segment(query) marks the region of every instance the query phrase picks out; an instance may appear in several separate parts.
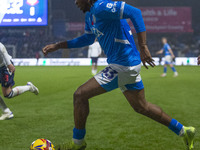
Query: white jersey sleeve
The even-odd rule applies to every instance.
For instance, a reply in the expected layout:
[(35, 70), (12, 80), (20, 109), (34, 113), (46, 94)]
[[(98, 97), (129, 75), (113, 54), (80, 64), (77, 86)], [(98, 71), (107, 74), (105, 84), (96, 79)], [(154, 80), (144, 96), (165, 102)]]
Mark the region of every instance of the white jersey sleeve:
[(102, 52), (102, 49), (99, 43), (98, 44), (98, 56), (100, 56)]
[(88, 49), (88, 58), (92, 57), (91, 56), (91, 52), (92, 48), (91, 50), (91, 44)]
[(5, 47), (1, 42), (0, 45), (0, 67), (5, 65), (6, 66), (10, 65), (11, 63), (11, 61), (10, 61), (12, 57), (7, 53), (7, 51)]

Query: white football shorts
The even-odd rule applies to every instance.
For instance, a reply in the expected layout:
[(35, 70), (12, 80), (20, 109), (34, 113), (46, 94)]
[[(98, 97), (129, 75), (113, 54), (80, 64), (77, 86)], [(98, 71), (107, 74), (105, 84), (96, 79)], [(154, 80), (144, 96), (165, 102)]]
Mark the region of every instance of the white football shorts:
[(101, 71), (96, 75), (94, 77), (99, 84), (107, 91), (111, 91), (119, 87), (120, 88), (122, 92), (125, 92), (127, 90), (140, 90), (144, 88), (142, 80), (140, 75), (141, 65), (142, 64), (140, 64), (136, 66), (125, 66), (114, 64), (109, 64), (105, 69)]
[(166, 55), (165, 58), (165, 64), (171, 64), (172, 62), (172, 56), (170, 55)]

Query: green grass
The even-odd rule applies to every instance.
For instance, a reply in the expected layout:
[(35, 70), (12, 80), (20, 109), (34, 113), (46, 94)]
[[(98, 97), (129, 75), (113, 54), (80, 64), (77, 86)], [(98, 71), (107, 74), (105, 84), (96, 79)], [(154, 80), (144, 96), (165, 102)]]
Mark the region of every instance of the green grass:
[[(28, 149), (31, 143), (38, 138), (46, 138), (52, 141), (54, 145), (69, 141), (71, 141), (73, 124), (73, 102), (72, 97), (74, 91), (91, 77), (90, 72), (90, 67), (16, 67), (16, 75), (15, 77), (16, 85), (24, 85), (27, 81), (31, 81), (38, 86), (40, 93), (38, 96), (28, 92), (12, 99), (5, 100), (10, 109), (14, 112), (15, 118), (13, 119), (0, 122), (0, 150), (24, 150)], [(87, 123), (87, 132), (86, 139), (88, 146), (87, 150), (184, 150), (182, 140), (167, 128), (145, 117), (134, 112), (124, 97), (119, 89), (90, 99), (90, 114)], [(200, 130), (200, 123), (199, 119), (200, 113), (200, 67), (184, 66), (186, 67), (176, 67), (179, 73), (179, 77), (173, 78), (172, 70), (168, 70), (168, 74), (166, 78), (160, 78), (163, 69), (160, 65), (154, 69), (147, 70), (143, 68), (141, 73), (145, 87), (146, 95), (147, 100), (160, 106), (171, 116), (179, 121), (186, 126), (191, 125)], [(197, 131), (196, 142), (196, 150), (200, 150), (200, 137)], [(98, 68), (103, 70), (103, 67)]]

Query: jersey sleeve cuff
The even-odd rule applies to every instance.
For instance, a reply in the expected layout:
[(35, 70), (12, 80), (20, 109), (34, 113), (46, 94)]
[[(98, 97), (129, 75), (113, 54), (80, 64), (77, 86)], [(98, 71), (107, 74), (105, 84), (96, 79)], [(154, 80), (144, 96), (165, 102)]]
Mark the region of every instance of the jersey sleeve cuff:
[(139, 33), (147, 31), (146, 30), (145, 26), (144, 28), (139, 29), (135, 29), (137, 34), (138, 33)]

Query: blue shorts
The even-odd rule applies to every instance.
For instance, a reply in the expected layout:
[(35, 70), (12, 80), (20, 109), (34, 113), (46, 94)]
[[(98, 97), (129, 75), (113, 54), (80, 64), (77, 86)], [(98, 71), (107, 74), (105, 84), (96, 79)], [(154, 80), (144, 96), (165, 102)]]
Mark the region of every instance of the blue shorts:
[(92, 61), (92, 63), (93, 63), (97, 64), (98, 58), (99, 57), (91, 57)]
[(12, 86), (10, 87), (14, 86), (15, 82), (14, 81), (14, 73), (11, 73), (9, 72), (7, 67), (5, 66), (1, 67), (0, 68), (0, 82), (3, 88), (4, 87), (9, 87)]
[(143, 83), (140, 75), (141, 65), (142, 64), (140, 64), (136, 66), (123, 66), (115, 64), (110, 64), (110, 65), (96, 75), (94, 77), (99, 84), (107, 91), (111, 91), (117, 88), (120, 88), (122, 92), (125, 92), (127, 90), (140, 90), (144, 89)]

